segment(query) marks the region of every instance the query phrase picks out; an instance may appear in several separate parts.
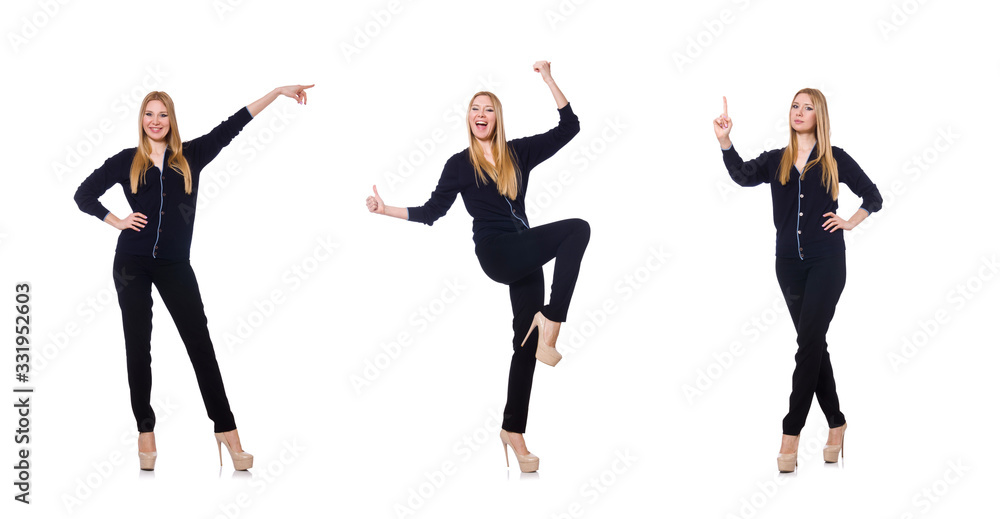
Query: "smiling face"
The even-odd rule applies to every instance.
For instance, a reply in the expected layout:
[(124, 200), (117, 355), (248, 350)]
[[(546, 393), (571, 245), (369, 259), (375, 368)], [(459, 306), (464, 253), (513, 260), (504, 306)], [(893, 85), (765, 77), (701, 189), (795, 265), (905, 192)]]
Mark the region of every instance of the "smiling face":
[(142, 127), (145, 134), (151, 141), (162, 142), (168, 134), (170, 129), (170, 118), (164, 103), (156, 99), (152, 99), (145, 106), (142, 118)]
[(487, 141), (492, 137), (495, 129), (496, 121), (496, 117), (495, 108), (489, 96), (483, 95), (479, 95), (473, 99), (468, 114), (468, 124), (473, 135), (480, 141)]
[(794, 99), (790, 108), (789, 118), (789, 122), (793, 130), (800, 133), (810, 133), (815, 131), (816, 125), (816, 108), (813, 103), (812, 97), (805, 93), (799, 93)]

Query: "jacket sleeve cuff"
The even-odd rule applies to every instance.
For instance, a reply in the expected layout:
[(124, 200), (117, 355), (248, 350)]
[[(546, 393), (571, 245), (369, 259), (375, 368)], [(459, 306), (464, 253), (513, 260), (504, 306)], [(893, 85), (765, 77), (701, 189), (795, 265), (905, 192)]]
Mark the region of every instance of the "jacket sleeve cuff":
[(405, 207), (406, 213), (406, 217), (407, 221), (422, 223), (424, 223), (422, 211), (422, 207)]
[(241, 122), (245, 125), (255, 118), (250, 112), (248, 107), (244, 105), (244, 107), (237, 111), (236, 115), (240, 117)]

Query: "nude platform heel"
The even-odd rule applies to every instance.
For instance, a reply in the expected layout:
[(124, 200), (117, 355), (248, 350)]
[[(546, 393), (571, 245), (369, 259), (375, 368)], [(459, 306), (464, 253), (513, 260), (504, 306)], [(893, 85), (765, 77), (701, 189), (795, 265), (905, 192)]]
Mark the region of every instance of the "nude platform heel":
[(793, 453), (779, 453), (777, 459), (778, 469), (779, 473), (790, 473), (795, 471), (797, 466), (797, 449), (798, 445), (796, 443), (796, 451)]
[(214, 433), (216, 438), (219, 450), (220, 466), (222, 466), (222, 460), (221, 447), (224, 443), (232, 459), (233, 465), (235, 470), (247, 470), (253, 466), (253, 455), (244, 451), (242, 452), (234, 452), (227, 439), (225, 438), (224, 433)]
[(838, 445), (831, 445), (827, 444), (824, 448), (823, 453), (824, 461), (827, 463), (837, 463), (844, 452), (843, 446), (844, 442), (844, 437), (846, 434), (846, 423), (842, 426), (844, 430), (842, 436), (841, 443)]
[[(511, 445), (511, 450), (514, 450), (521, 472), (529, 473), (538, 471), (539, 462), (539, 458), (529, 452), (527, 455), (518, 454)], [(507, 466), (509, 469), (509, 456), (507, 450), (507, 448), (510, 443), (508, 434), (506, 430), (501, 430), (500, 437), (504, 447), (505, 453), (505, 458), (507, 462)]]
[(138, 454), (139, 459), (140, 469), (150, 471), (154, 470), (155, 462), (157, 457), (157, 453), (155, 451), (151, 452), (145, 452), (139, 451)]
[(532, 331), (536, 328), (538, 329), (538, 343), (536, 351), (536, 359), (547, 365), (554, 367), (563, 357), (556, 349), (553, 344), (544, 343), (543, 336), (545, 318), (539, 310), (534, 316), (530, 327), (521, 345), (523, 347), (530, 336)]
[(797, 465), (797, 452), (795, 453), (779, 454), (777, 461), (779, 473), (787, 473), (794, 472)]

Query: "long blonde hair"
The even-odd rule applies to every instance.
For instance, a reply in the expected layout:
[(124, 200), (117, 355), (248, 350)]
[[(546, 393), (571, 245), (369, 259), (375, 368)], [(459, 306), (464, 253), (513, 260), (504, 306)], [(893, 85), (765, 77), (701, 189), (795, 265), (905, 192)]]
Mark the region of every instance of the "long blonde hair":
[(184, 177), (185, 193), (192, 194), (192, 177), (189, 165), (182, 153), (182, 142), (179, 132), (172, 100), (166, 92), (154, 91), (146, 95), (142, 102), (138, 118), (139, 134), (139, 143), (131, 166), (130, 175), (131, 193), (137, 193), (139, 184), (145, 182), (145, 171), (154, 164), (150, 156), (152, 148), (143, 128), (143, 118), (149, 102), (157, 100), (164, 104), (168, 115), (169, 127), (167, 138), (168, 146), (171, 151), (169, 161), (164, 169), (172, 169)]
[[(816, 139), (817, 153), (817, 158), (807, 163), (800, 178), (803, 178), (805, 174), (810, 168), (818, 163), (822, 166), (822, 183), (833, 200), (837, 200), (839, 193), (839, 179), (836, 161), (833, 156), (830, 140), (830, 123), (827, 104), (825, 97), (818, 89), (805, 88), (798, 91), (795, 96), (804, 93), (810, 96), (816, 112), (816, 122), (814, 131)], [(798, 150), (796, 132), (789, 122), (790, 132), (790, 141), (784, 152), (779, 165), (777, 175), (780, 182), (783, 186), (789, 181), (790, 171), (797, 158)]]
[(478, 96), (484, 95), (489, 97), (495, 111), (496, 119), (493, 133), (490, 139), (491, 151), (495, 164), (490, 164), (486, 159), (481, 146), (472, 131), (472, 127), (467, 124), (470, 143), (469, 150), (470, 159), (476, 172), (478, 180), (487, 183), (489, 178), (495, 182), (499, 193), (514, 201), (517, 197), (518, 191), (519, 173), (511, 149), (507, 146), (503, 122), (502, 107), (498, 98), (492, 92), (482, 91), (475, 93), (469, 103), (468, 111), (471, 111), (473, 103)]

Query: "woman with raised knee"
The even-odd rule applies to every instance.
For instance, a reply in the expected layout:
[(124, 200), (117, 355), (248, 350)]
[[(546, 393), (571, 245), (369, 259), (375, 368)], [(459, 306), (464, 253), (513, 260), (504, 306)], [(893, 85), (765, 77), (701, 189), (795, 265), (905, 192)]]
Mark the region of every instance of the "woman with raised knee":
[[(524, 439), (533, 374), (536, 359), (554, 367), (562, 357), (554, 347), (561, 323), (565, 321), (584, 253), (590, 238), (589, 223), (575, 218), (537, 226), (530, 226), (525, 210), (525, 197), (531, 170), (567, 144), (579, 131), (579, 121), (550, 74), (550, 62), (538, 61), (533, 66), (548, 86), (556, 102), (560, 118), (557, 126), (543, 134), (506, 141), (500, 100), (491, 92), (479, 92), (472, 97), (468, 107), (467, 126), (470, 146), (447, 160), (437, 187), (423, 206), (406, 208), (386, 206), (376, 190), (367, 200), (369, 211), (430, 225), (447, 212), (459, 193), (473, 221), (473, 238), (476, 254), (483, 270), (491, 279), (509, 286), (513, 317), (512, 355), (501, 436), (502, 444), (513, 447), (522, 472), (535, 472), (538, 467), (538, 458), (527, 449)], [(545, 292), (542, 266), (552, 259), (556, 260), (548, 306), (544, 301)]]

